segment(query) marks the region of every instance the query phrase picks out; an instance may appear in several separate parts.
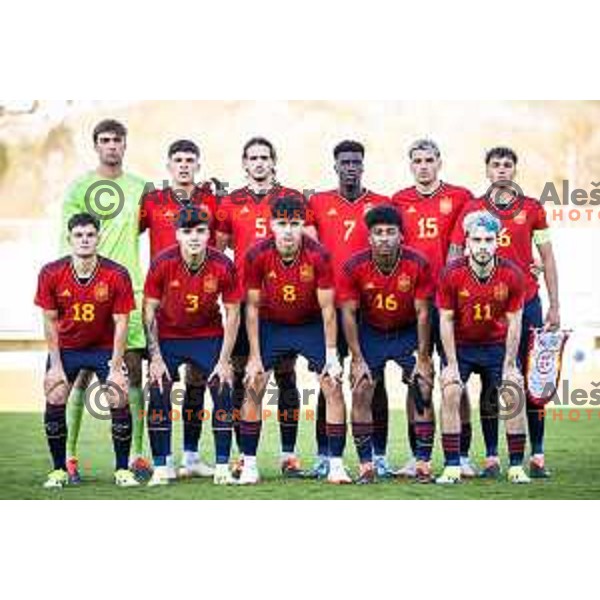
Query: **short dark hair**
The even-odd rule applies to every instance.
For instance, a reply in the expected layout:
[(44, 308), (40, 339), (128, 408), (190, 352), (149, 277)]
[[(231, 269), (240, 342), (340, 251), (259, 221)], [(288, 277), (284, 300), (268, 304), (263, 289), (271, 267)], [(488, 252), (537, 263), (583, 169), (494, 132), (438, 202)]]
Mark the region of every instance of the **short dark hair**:
[(306, 201), (302, 196), (294, 195), (285, 195), (279, 197), (272, 202), (271, 207), (272, 218), (275, 219), (302, 220), (306, 220)]
[(243, 152), (243, 159), (247, 158), (248, 151), (251, 147), (260, 145), (269, 148), (270, 153), (272, 161), (277, 161), (277, 152), (273, 143), (269, 140), (263, 137), (253, 137), (244, 145)]
[(509, 158), (516, 166), (518, 163), (518, 157), (515, 151), (508, 147), (497, 147), (488, 151), (486, 155), (486, 165), (489, 165), (493, 159), (500, 159)]
[(370, 230), (379, 225), (390, 225), (399, 227), (400, 231), (403, 232), (403, 225), (401, 216), (397, 209), (391, 205), (381, 205), (375, 207), (368, 211), (365, 217), (365, 221), (368, 228)]
[(175, 225), (176, 229), (188, 229), (196, 227), (200, 225), (206, 225), (210, 227), (212, 216), (210, 212), (206, 206), (189, 206), (189, 207), (182, 209), (179, 213), (175, 221)]
[(353, 152), (360, 153), (364, 159), (366, 152), (364, 145), (356, 141), (347, 140), (338, 144), (334, 149), (334, 157), (336, 161), (341, 153), (349, 152)]
[(100, 135), (106, 133), (114, 133), (119, 136), (123, 138), (127, 138), (128, 132), (126, 126), (120, 122), (116, 120), (112, 119), (106, 119), (97, 124), (93, 132), (93, 136), (94, 144), (97, 144)]
[(101, 227), (100, 220), (96, 217), (88, 213), (80, 213), (72, 216), (69, 220), (67, 226), (69, 233), (73, 231), (76, 227), (83, 227), (91, 225), (99, 232)]
[(189, 153), (193, 154), (199, 159), (201, 155), (200, 149), (196, 143), (190, 140), (179, 140), (171, 144), (168, 151), (168, 158), (171, 159), (175, 154), (180, 153)]

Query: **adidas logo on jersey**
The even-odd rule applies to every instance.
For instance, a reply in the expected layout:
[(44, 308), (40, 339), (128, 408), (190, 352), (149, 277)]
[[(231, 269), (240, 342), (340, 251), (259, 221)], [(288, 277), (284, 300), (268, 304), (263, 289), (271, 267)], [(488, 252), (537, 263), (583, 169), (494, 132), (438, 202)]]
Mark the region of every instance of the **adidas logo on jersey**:
[(468, 298), (470, 297), (470, 293), (468, 290), (464, 289), (459, 292), (459, 297), (462, 298)]
[(327, 216), (332, 217), (338, 216), (338, 211), (334, 208), (333, 208), (328, 211)]
[(70, 297), (72, 296), (71, 292), (67, 289), (61, 293), (61, 297), (66, 298)]

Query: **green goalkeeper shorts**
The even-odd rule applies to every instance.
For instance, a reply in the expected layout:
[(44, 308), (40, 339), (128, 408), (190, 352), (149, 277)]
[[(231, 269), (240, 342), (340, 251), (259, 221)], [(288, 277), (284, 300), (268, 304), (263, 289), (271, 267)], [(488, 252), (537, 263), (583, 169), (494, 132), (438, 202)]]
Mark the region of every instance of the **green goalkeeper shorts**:
[(143, 296), (143, 292), (135, 293), (136, 304), (136, 308), (129, 316), (129, 321), (127, 345), (127, 350), (146, 350), (147, 345), (145, 332), (143, 324), (142, 310)]

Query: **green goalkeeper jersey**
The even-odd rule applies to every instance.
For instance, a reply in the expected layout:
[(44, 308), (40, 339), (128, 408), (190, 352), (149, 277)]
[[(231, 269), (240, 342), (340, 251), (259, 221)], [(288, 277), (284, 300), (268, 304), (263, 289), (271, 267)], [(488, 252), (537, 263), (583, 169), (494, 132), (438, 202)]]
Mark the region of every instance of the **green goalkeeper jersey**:
[(110, 180), (100, 176), (95, 171), (87, 174), (73, 183), (68, 190), (63, 204), (61, 250), (64, 255), (69, 253), (67, 238), (67, 225), (70, 218), (77, 213), (91, 213), (101, 218), (101, 238), (98, 253), (122, 265), (128, 269), (134, 289), (138, 293), (143, 290), (144, 280), (140, 261), (139, 238), (139, 225), (140, 203), (146, 183), (143, 179), (135, 175), (125, 173), (115, 180)]

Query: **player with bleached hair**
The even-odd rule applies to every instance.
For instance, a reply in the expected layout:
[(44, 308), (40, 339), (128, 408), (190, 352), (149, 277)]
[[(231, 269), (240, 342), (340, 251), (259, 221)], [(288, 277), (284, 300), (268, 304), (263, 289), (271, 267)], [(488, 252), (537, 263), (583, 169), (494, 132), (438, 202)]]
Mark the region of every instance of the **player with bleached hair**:
[(498, 392), (502, 396), (510, 462), (508, 478), (511, 483), (522, 484), (531, 482), (523, 468), (526, 440), (525, 401), (523, 378), (518, 360), (525, 287), (522, 271), (513, 263), (497, 256), (498, 240), (502, 227), (501, 221), (486, 211), (478, 211), (468, 215), (463, 221), (468, 255), (449, 264), (442, 275), (436, 301), (440, 312), (440, 327), (446, 362), (441, 378), (442, 394), (442, 444), (445, 456), (445, 469), (437, 484), (455, 484), (461, 482), (460, 453), (461, 421), (460, 416), (460, 402), (464, 387), (473, 373), (479, 373), (487, 386), (482, 395), (487, 398)]

